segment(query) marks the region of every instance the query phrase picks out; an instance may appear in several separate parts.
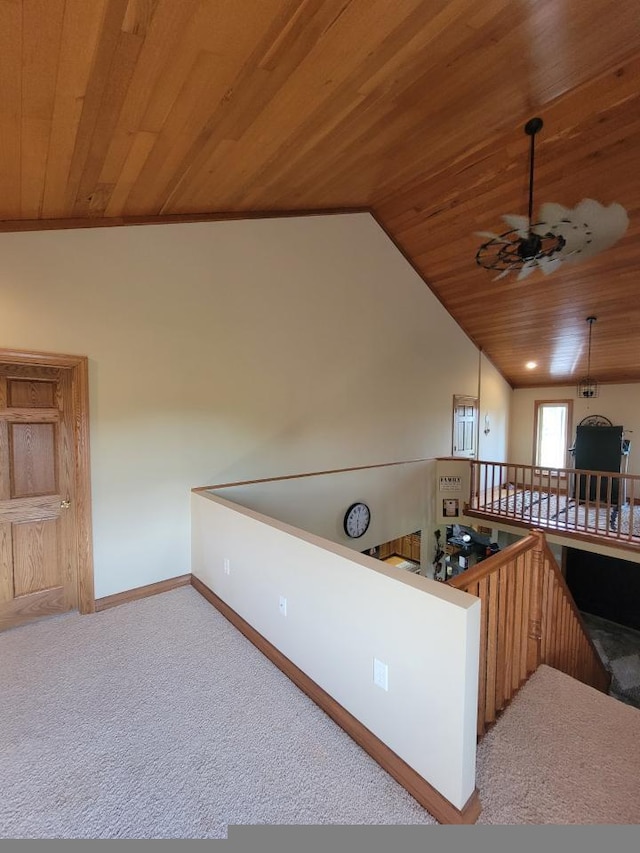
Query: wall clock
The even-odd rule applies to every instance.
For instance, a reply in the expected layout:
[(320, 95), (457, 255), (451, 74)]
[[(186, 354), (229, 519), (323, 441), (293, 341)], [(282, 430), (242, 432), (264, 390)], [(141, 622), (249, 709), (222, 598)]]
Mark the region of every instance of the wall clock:
[(369, 508), (365, 503), (360, 502), (356, 502), (349, 507), (344, 516), (344, 529), (346, 534), (352, 538), (359, 538), (365, 533), (369, 525), (371, 516)]

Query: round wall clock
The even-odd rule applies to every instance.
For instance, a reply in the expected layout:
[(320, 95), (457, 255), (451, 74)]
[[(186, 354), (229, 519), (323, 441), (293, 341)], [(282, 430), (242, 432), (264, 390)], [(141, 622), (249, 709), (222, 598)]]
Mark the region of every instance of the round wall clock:
[(346, 534), (352, 538), (359, 538), (365, 533), (369, 525), (371, 516), (369, 508), (365, 503), (360, 502), (356, 502), (349, 507), (344, 516), (344, 529)]

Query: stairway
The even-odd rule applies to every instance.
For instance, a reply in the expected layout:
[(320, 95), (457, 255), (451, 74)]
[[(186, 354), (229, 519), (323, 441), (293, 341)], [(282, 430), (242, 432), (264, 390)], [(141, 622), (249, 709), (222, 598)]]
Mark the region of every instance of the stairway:
[(640, 824), (640, 710), (623, 703), (543, 663), (534, 673), (478, 744), (477, 763), (477, 785), (482, 806), (479, 824)]
[(640, 632), (628, 627), (594, 615), (582, 612), (582, 617), (591, 638), (604, 664), (612, 677), (609, 694), (621, 701), (640, 709)]

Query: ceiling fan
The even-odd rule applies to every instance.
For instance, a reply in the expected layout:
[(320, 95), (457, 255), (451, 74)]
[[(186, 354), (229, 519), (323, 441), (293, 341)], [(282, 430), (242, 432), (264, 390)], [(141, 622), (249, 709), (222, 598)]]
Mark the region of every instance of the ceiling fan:
[(498, 271), (497, 280), (517, 271), (517, 280), (523, 279), (539, 268), (547, 275), (555, 270), (562, 263), (583, 261), (614, 244), (626, 231), (629, 221), (626, 211), (620, 204), (614, 203), (606, 207), (591, 199), (584, 199), (572, 209), (555, 203), (546, 203), (541, 206), (537, 220), (533, 216), (533, 189), (535, 136), (543, 127), (542, 118), (534, 117), (525, 124), (524, 131), (530, 138), (528, 216), (506, 215), (501, 217), (511, 229), (501, 234), (490, 232), (476, 232), (478, 236), (486, 238), (476, 253), (476, 262), (485, 269)]

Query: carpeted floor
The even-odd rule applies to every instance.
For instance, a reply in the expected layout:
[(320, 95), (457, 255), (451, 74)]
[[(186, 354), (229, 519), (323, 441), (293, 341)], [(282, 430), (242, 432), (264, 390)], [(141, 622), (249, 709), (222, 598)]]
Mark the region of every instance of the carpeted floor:
[[(435, 820), (197, 593), (190, 586), (84, 618), (72, 613), (0, 634), (2, 689), (0, 696), (0, 838), (223, 838), (234, 824), (399, 824), (430, 825)], [(640, 803), (637, 780), (640, 769), (640, 712), (542, 666), (479, 746), (477, 781), (483, 808), (479, 823), (640, 823)]]
[(483, 807), (479, 823), (505, 824), (640, 824), (640, 788), (638, 784), (640, 769), (640, 711), (581, 683), (543, 664), (531, 677), (496, 724), (479, 743), (477, 757), (477, 782)]

